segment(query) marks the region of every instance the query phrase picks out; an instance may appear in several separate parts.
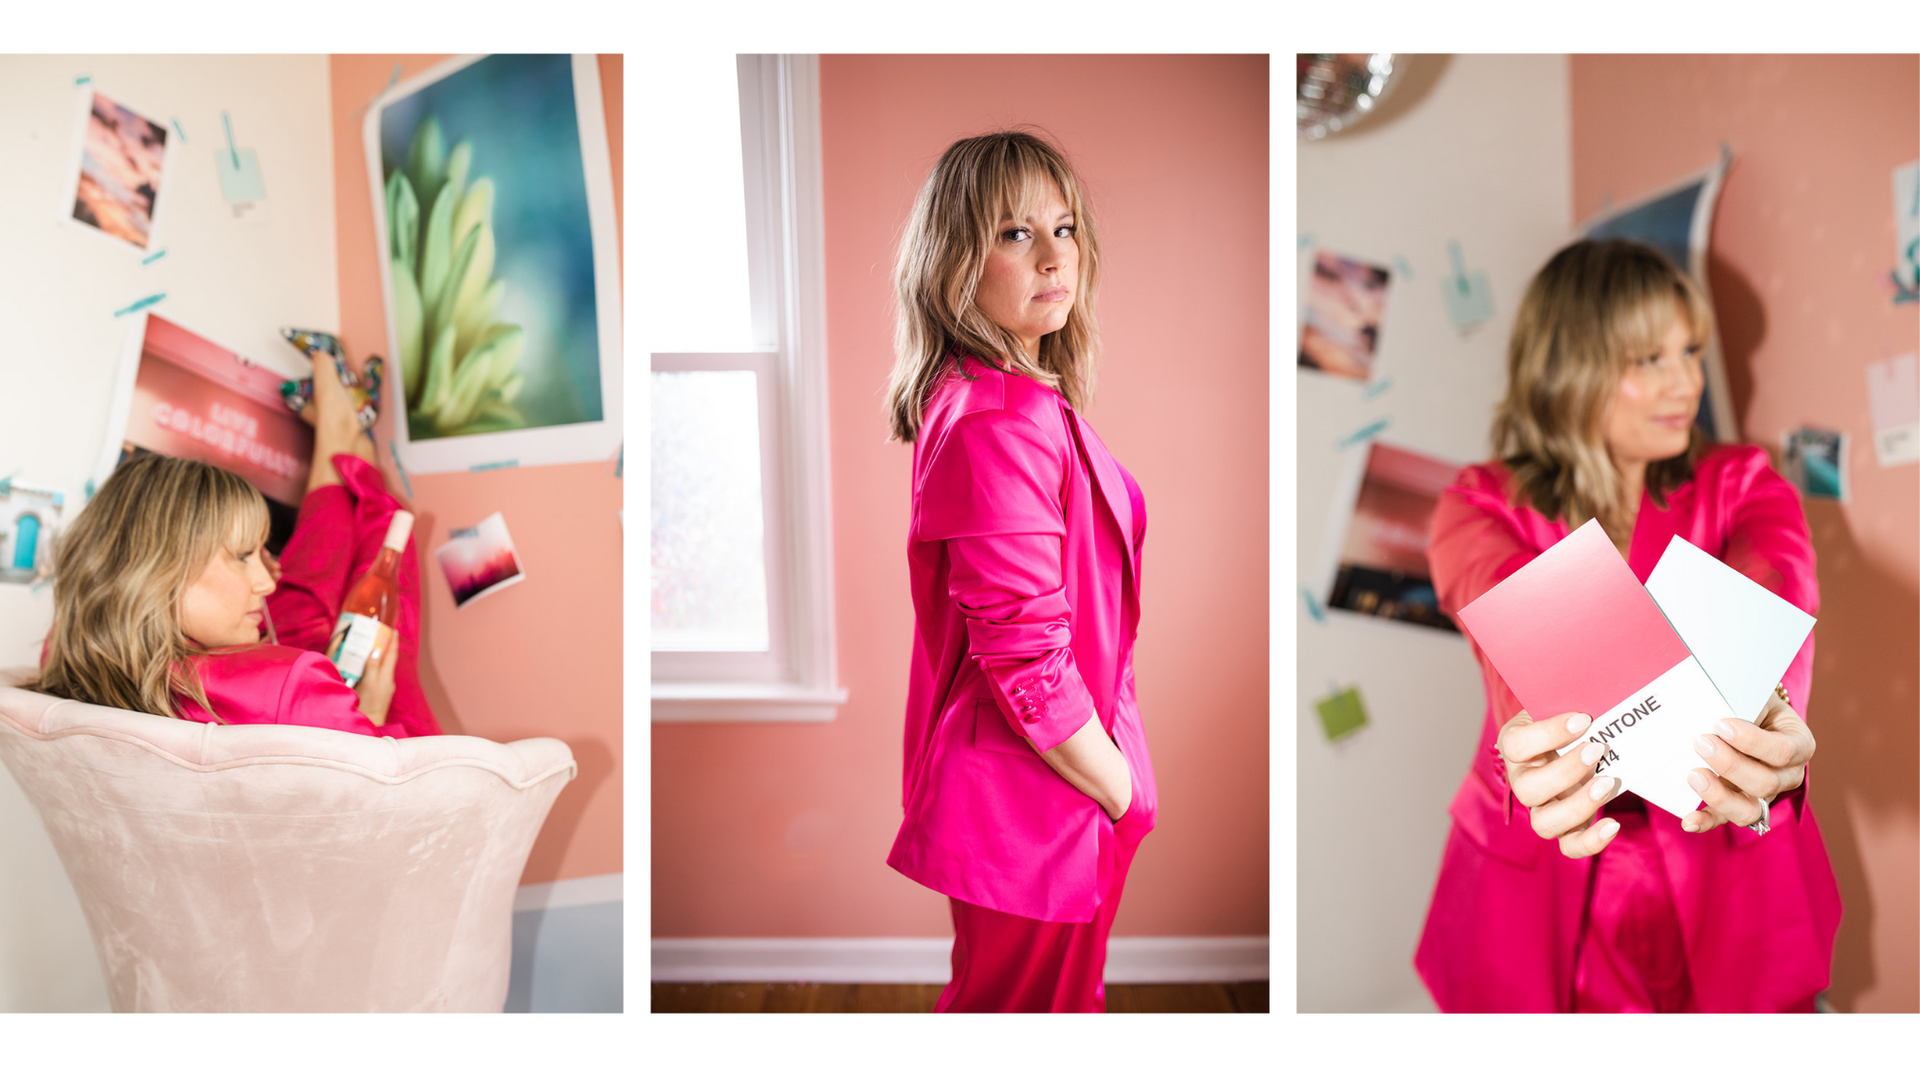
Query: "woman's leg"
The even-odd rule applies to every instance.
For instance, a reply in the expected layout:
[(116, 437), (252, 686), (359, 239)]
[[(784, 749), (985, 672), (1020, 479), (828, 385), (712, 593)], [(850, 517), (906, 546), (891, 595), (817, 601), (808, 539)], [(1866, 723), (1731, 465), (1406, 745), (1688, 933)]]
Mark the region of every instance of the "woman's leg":
[(1072, 928), (1089, 924), (1050, 923), (1017, 916), (950, 898), (955, 930), (951, 979), (936, 1004), (935, 1012), (1003, 1013), (1051, 1011)]
[(1054, 923), (1020, 917), (950, 898), (955, 930), (951, 979), (934, 1009), (938, 1012), (1105, 1012), (1103, 975), (1108, 939), (1122, 894), (1126, 875), (1140, 839), (1123, 818), (1116, 828), (1115, 868), (1111, 888), (1090, 922)]

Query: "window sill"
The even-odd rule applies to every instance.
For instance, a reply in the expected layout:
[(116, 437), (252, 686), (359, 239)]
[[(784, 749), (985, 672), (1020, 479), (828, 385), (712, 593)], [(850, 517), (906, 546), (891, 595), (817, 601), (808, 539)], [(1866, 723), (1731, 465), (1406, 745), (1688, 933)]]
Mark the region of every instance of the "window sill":
[(651, 722), (826, 722), (835, 720), (838, 706), (848, 701), (845, 688), (822, 689), (790, 684), (754, 683), (655, 683), (651, 688)]

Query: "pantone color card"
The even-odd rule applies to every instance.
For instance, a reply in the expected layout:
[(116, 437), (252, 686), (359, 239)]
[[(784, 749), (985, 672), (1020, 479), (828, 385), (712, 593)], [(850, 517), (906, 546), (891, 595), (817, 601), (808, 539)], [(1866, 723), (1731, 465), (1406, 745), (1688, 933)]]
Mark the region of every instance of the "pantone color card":
[(1671, 541), (1645, 585), (1648, 592), (1737, 716), (1753, 722), (1766, 707), (1767, 699), (1804, 644), (1816, 621), (1813, 617), (1677, 535)]
[(1610, 750), (1599, 772), (1619, 777), (1624, 788), (1679, 817), (1697, 808), (1701, 799), (1686, 782), (1687, 771), (1705, 764), (1692, 749), (1692, 738), (1733, 712), (1646, 589), (1642, 587), (1596, 520), (1588, 522), (1460, 611), (1459, 619), (1535, 720), (1581, 711), (1595, 720), (1581, 742), (1602, 741)]

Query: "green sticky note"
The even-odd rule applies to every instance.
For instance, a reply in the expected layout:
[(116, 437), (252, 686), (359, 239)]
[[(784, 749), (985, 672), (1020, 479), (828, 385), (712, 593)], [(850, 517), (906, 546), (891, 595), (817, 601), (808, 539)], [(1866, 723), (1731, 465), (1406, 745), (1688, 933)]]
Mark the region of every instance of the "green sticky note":
[(1462, 329), (1493, 318), (1493, 306), (1489, 281), (1485, 272), (1476, 271), (1442, 279), (1441, 283), (1446, 309), (1455, 327)]
[(1329, 740), (1337, 740), (1357, 730), (1366, 724), (1367, 716), (1356, 687), (1349, 686), (1317, 702), (1315, 706), (1327, 736)]
[[(226, 149), (219, 149), (215, 153), (223, 199), (229, 203), (236, 203), (257, 201), (265, 198), (264, 184), (254, 149), (241, 149), (236, 152)], [(237, 157), (238, 166), (234, 165)]]

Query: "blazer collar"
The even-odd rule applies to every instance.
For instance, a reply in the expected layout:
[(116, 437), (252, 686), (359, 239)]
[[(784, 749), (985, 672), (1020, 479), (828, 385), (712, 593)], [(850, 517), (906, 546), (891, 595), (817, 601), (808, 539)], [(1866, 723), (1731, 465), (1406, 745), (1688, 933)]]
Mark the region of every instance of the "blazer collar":
[(1113, 458), (1090, 425), (1062, 398), (1060, 403), (1076, 442), (1119, 530), (1124, 547), (1127, 572), (1133, 588), (1138, 588), (1138, 575), (1136, 571), (1135, 522), (1130, 496), (1117, 461)]

